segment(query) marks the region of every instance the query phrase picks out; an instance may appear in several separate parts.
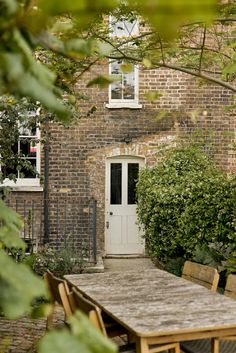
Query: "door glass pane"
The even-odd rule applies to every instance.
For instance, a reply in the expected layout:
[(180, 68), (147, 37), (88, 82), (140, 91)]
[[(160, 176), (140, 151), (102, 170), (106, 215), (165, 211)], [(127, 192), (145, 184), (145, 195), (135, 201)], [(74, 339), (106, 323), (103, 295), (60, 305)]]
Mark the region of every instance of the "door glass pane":
[(128, 163), (128, 204), (135, 204), (136, 202), (136, 184), (138, 179), (139, 165), (138, 163)]
[(122, 164), (120, 163), (111, 163), (110, 190), (110, 204), (121, 204), (122, 196), (121, 198), (122, 190)]

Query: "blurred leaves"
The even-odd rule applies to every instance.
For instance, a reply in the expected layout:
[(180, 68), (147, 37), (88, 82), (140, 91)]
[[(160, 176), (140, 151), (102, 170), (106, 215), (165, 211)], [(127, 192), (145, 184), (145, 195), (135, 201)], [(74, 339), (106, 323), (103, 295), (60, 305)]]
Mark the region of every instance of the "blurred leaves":
[(19, 251), (19, 250), (24, 251), (27, 246), (19, 236), (22, 228), (22, 222), (18, 214), (4, 204), (2, 200), (0, 200), (0, 289), (1, 287), (0, 296), (0, 312), (7, 317), (13, 319), (19, 318), (21, 316), (34, 311), (32, 304), (36, 297), (47, 297), (47, 292), (45, 284), (42, 279), (38, 277), (24, 264), (17, 264), (13, 256), (9, 256), (10, 252), (13, 253)]
[[(172, 1), (161, 0), (157, 1), (153, 0), (136, 0), (137, 8), (141, 10), (142, 15), (151, 23), (158, 32), (160, 36), (168, 40), (172, 39), (177, 36), (179, 29), (183, 24), (187, 24), (191, 22), (201, 21), (210, 23), (215, 15), (217, 7), (217, 0), (170, 0)], [(132, 1), (129, 1), (130, 5), (134, 5)]]
[(73, 316), (68, 319), (71, 331), (65, 328), (61, 330), (48, 333), (41, 341), (39, 345), (39, 353), (63, 353), (67, 351), (71, 353), (116, 353), (117, 349), (116, 345), (110, 340), (102, 335), (91, 323), (85, 315), (78, 311)]
[(40, 278), (35, 275), (26, 265), (22, 264), (18, 264), (3, 251), (5, 250), (0, 250), (0, 285), (1, 289), (0, 296), (0, 309), (3, 314), (7, 317), (11, 319), (16, 319), (27, 313), (29, 314), (32, 310), (32, 304), (34, 299), (38, 297), (47, 297), (47, 290), (44, 281)]
[(157, 100), (161, 98), (162, 97), (162, 93), (161, 93), (157, 91), (150, 91), (145, 93), (145, 97), (148, 101), (152, 102)]
[(112, 75), (100, 75), (98, 76), (92, 80), (88, 82), (87, 87), (90, 87), (96, 85), (101, 86), (99, 87), (104, 88), (108, 87), (109, 84), (117, 80), (117, 78)]
[(0, 200), (0, 243), (2, 247), (11, 248), (13, 247), (18, 249), (22, 249), (24, 250), (26, 246), (22, 239), (19, 238), (19, 236), (23, 223), (19, 215), (13, 210), (9, 208), (4, 204), (2, 200)]
[[(98, 0), (94, 2), (87, 0), (71, 0), (53, 1), (43, 0), (32, 1), (0, 0), (0, 31), (1, 39), (0, 62), (0, 75), (1, 93), (10, 93), (16, 96), (27, 96), (40, 102), (48, 110), (56, 113), (60, 120), (68, 123), (74, 108), (68, 109), (69, 104), (62, 103), (65, 98), (63, 89), (67, 88), (69, 80), (69, 75), (63, 77), (59, 69), (51, 64), (50, 55), (38, 55), (39, 51), (45, 50), (58, 56), (61, 60), (55, 59), (54, 63), (62, 67), (59, 61), (67, 58), (74, 61), (77, 66), (77, 70), (81, 75), (100, 59), (116, 54), (122, 55), (132, 58), (131, 62), (142, 62), (146, 68), (155, 68), (168, 59), (173, 63), (173, 58), (177, 58), (181, 64), (186, 67), (190, 64), (197, 66), (199, 62), (198, 51), (193, 55), (187, 50), (180, 54), (178, 44), (175, 49), (166, 44), (179, 41), (180, 29), (183, 33), (185, 26), (193, 22), (201, 24), (210, 22), (216, 15), (216, 0), (175, 0), (169, 1), (141, 0), (124, 2), (117, 0)], [(152, 33), (141, 38), (135, 36), (129, 40), (120, 38), (116, 41), (111, 41), (110, 30), (104, 20), (110, 14), (133, 20), (136, 16), (143, 17)], [(222, 76), (225, 80), (234, 75), (235, 65), (227, 60), (228, 53), (221, 48), (219, 61), (213, 54), (215, 50), (204, 51), (204, 57), (202, 57), (202, 67), (212, 63), (219, 63), (224, 71)], [(96, 78), (88, 84), (88, 88), (95, 83), (104, 87), (109, 83), (106, 79)], [(131, 64), (127, 63), (123, 66), (122, 71), (127, 74), (131, 69)], [(231, 9), (227, 14), (231, 16), (234, 10), (232, 6), (228, 5)], [(75, 78), (72, 72), (71, 79), (75, 85)], [(189, 59), (188, 65), (184, 62)], [(231, 42), (228, 46), (230, 51)]]

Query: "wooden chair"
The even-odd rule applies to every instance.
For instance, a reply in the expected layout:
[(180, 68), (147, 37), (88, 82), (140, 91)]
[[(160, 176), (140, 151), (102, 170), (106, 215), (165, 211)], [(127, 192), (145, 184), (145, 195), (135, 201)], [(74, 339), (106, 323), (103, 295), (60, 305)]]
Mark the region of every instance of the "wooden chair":
[(66, 320), (69, 315), (69, 309), (68, 307), (66, 311), (61, 298), (61, 296), (59, 292), (59, 287), (58, 289), (59, 284), (64, 283), (64, 287), (67, 292), (69, 292), (69, 290), (67, 284), (61, 279), (53, 275), (51, 271), (47, 270), (43, 277), (46, 282), (48, 289), (49, 289), (51, 302), (53, 306), (52, 311), (48, 316), (46, 322), (46, 328), (47, 330), (52, 328), (53, 326), (53, 320), (55, 309), (56, 304), (60, 305), (64, 310), (65, 318), (64, 317), (64, 321), (66, 324)]
[[(236, 353), (236, 336), (232, 336), (223, 338), (219, 339), (217, 338), (210, 340), (212, 339), (204, 339), (200, 340), (188, 341), (181, 343), (181, 351), (188, 353), (210, 353), (212, 352), (211, 348), (213, 344), (214, 349), (214, 353)], [(236, 299), (236, 275), (230, 274), (227, 278), (227, 280), (225, 288), (224, 295), (231, 297), (231, 298)]]
[(218, 284), (219, 280), (219, 274), (215, 268), (204, 265), (189, 261), (185, 261), (182, 273), (182, 278), (184, 278), (191, 281), (201, 285), (212, 291), (216, 291), (217, 289)]
[[(108, 336), (106, 328), (102, 317), (101, 310), (94, 304), (85, 298), (73, 287), (72, 297), (70, 294), (68, 297), (71, 302), (71, 306), (75, 305), (75, 307), (83, 311), (89, 318), (95, 327), (97, 327), (104, 336)], [(154, 345), (150, 346), (149, 353), (155, 353), (168, 351), (172, 353), (180, 353), (180, 345), (177, 343), (168, 343), (170, 344)], [(135, 343), (131, 344), (123, 345), (119, 347), (119, 352), (128, 353), (136, 353), (135, 347)]]
[(224, 292), (224, 296), (225, 295), (232, 298), (236, 300), (236, 275), (232, 274), (231, 274), (229, 275), (228, 275)]
[[(72, 291), (68, 291), (68, 287), (65, 282), (59, 284), (59, 291), (65, 312), (67, 317), (68, 317), (75, 312), (78, 308), (78, 306), (74, 301), (73, 295)], [(105, 314), (103, 312), (101, 313), (108, 337), (111, 338), (119, 336), (123, 336), (125, 335), (129, 336), (129, 332), (124, 327), (120, 325), (113, 319), (109, 316)], [(128, 341), (130, 340), (128, 336)]]

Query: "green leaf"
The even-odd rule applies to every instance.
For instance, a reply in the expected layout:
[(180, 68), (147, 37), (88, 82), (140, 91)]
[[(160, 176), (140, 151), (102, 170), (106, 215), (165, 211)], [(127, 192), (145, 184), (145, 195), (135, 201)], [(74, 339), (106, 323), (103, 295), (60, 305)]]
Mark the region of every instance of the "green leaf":
[(23, 223), (20, 216), (13, 210), (8, 207), (4, 204), (2, 200), (0, 200), (0, 225), (1, 223), (0, 230), (0, 243), (2, 243), (5, 247), (10, 248), (14, 247), (20, 249), (18, 248), (25, 250), (26, 246), (22, 239), (21, 240), (19, 236), (22, 228)]
[(28, 96), (32, 98), (37, 101), (40, 101), (44, 107), (56, 113), (60, 120), (67, 122), (70, 118), (70, 113), (65, 105), (63, 105), (60, 101), (54, 94), (51, 89), (40, 83), (40, 81), (29, 73), (25, 73), (21, 78), (16, 84), (14, 88), (13, 92), (18, 93), (22, 96)]
[(231, 63), (224, 68), (222, 72), (223, 74), (224, 75), (230, 74), (228, 75), (230, 75), (235, 73), (236, 71), (236, 62), (234, 61), (231, 62)]
[(78, 311), (69, 320), (70, 326), (73, 334), (82, 342), (89, 346), (91, 350), (91, 352), (96, 353), (112, 353), (117, 352), (117, 346), (110, 340), (105, 337), (101, 333), (98, 329), (94, 327), (85, 315), (82, 312)]
[(152, 63), (150, 59), (146, 58), (144, 58), (143, 61), (143, 65), (147, 68), (149, 69), (152, 68)]
[(63, 353), (67, 352), (74, 353), (117, 353), (117, 348), (115, 344), (107, 338), (102, 335), (91, 323), (85, 315), (80, 312), (76, 312), (74, 316), (69, 319), (70, 323), (71, 331), (65, 329), (48, 333), (42, 339), (39, 344), (39, 353)]
[(162, 93), (161, 93), (157, 91), (150, 91), (146, 93), (145, 94), (146, 99), (152, 102), (158, 100), (161, 96), (162, 98)]
[(102, 88), (105, 88), (110, 84), (118, 80), (118, 78), (113, 75), (99, 75), (94, 79), (88, 82), (87, 87), (92, 87), (90, 86), (98, 85)]
[(17, 11), (18, 10), (18, 6), (17, 1), (13, 0), (1, 0), (1, 7), (0, 12), (4, 13), (5, 16), (10, 16), (14, 15)]
[(134, 69), (134, 65), (132, 64), (126, 63), (122, 63), (120, 66), (121, 71), (124, 73), (129, 73), (133, 71)]
[(75, 53), (79, 54), (83, 57), (85, 57), (91, 55), (95, 44), (95, 42), (90, 40), (78, 39), (71, 39), (65, 42), (65, 51), (72, 55)]
[(81, 12), (88, 13), (88, 14), (92, 12), (107, 11), (107, 12), (117, 7), (118, 5), (118, 1), (114, 0), (98, 0), (94, 1), (88, 0), (68, 0), (64, 1), (50, 0), (52, 1), (45, 0), (41, 0), (40, 5), (45, 12), (51, 14), (55, 15), (57, 14), (70, 12), (71, 13), (77, 13)]
[(155, 116), (155, 120), (159, 122), (160, 121), (161, 121), (167, 116), (168, 112), (166, 111), (160, 111), (156, 117)]
[(0, 65), (5, 73), (4, 78), (8, 89), (11, 93), (19, 95), (23, 97), (26, 96), (30, 97), (37, 101), (40, 101), (44, 107), (56, 113), (61, 120), (67, 122), (70, 118), (70, 113), (67, 108), (57, 97), (54, 93), (55, 89), (54, 83), (56, 78), (55, 74), (45, 66), (35, 61), (32, 55), (31, 50), (26, 42), (19, 32), (20, 31), (14, 30), (14, 39), (20, 51), (15, 53), (5, 52), (0, 53)]
[[(208, 22), (212, 21), (217, 8), (217, 0), (173, 0), (169, 1), (163, 0), (156, 1), (150, 0), (136, 0), (137, 7), (140, 11), (150, 22), (156, 29), (161, 36), (166, 39), (172, 39), (178, 35), (178, 31), (181, 25), (188, 23), (192, 21), (201, 21)], [(134, 6), (133, 0), (129, 0), (130, 6)]]
[(0, 250), (0, 285), (1, 289), (0, 294), (0, 311), (7, 317), (11, 319), (16, 319), (26, 314), (31, 312), (32, 308), (32, 301), (37, 297), (47, 297), (47, 289), (45, 284), (43, 280), (34, 274), (26, 265), (22, 264), (15, 263), (3, 250)]
[(103, 57), (108, 56), (113, 50), (113, 46), (108, 43), (103, 42), (99, 41), (97, 43), (97, 50), (100, 56)]

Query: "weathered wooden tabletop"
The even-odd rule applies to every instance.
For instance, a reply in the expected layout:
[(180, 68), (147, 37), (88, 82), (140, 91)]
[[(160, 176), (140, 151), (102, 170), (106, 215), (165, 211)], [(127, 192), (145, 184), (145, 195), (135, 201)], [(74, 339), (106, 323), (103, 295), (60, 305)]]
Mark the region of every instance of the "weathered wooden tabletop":
[(137, 336), (149, 338), (154, 337), (160, 342), (198, 338), (222, 336), (232, 334), (236, 335), (236, 301), (220, 294), (214, 293), (203, 287), (164, 271), (156, 269), (150, 270), (145, 271), (113, 272), (92, 274), (70, 275), (65, 276), (66, 280), (75, 286), (92, 301), (126, 327)]

